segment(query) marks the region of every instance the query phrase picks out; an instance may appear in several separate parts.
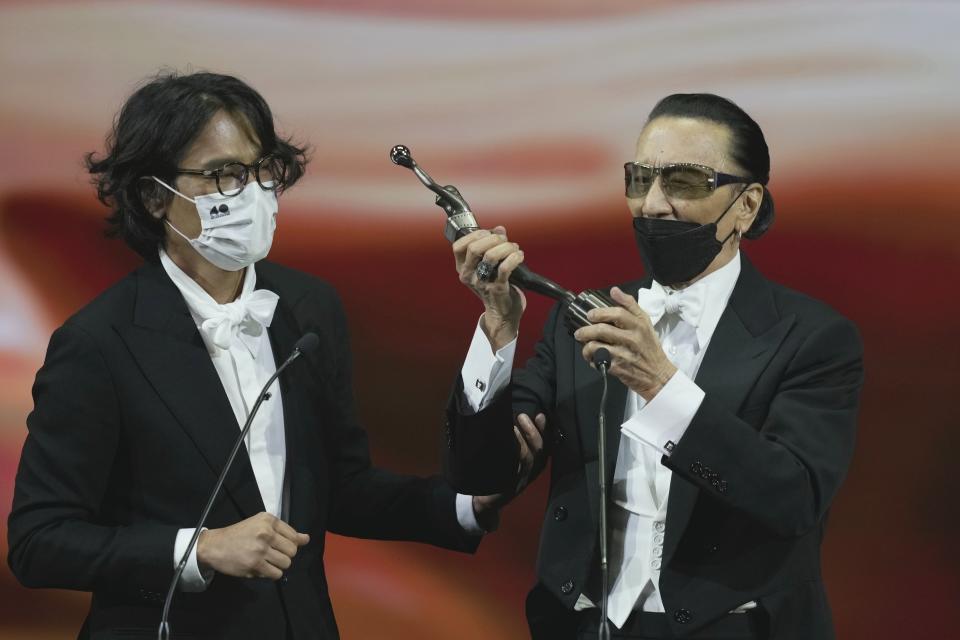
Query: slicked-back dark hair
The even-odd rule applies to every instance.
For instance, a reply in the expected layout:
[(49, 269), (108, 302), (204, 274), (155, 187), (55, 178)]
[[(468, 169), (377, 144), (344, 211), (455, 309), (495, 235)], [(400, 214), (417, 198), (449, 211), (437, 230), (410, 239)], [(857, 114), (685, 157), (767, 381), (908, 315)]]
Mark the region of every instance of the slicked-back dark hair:
[(181, 75), (174, 72), (161, 72), (132, 94), (121, 109), (107, 138), (105, 155), (97, 158), (93, 152), (85, 155), (85, 164), (93, 179), (99, 200), (112, 209), (106, 219), (108, 236), (121, 238), (135, 251), (149, 261), (156, 262), (165, 237), (163, 222), (150, 215), (144, 200), (166, 203), (172, 195), (155, 182), (142, 179), (147, 176), (155, 176), (172, 185), (176, 169), (191, 145), (213, 116), (222, 110), (245, 119), (264, 153), (272, 153), (282, 158), (288, 168), (284, 188), (289, 188), (303, 175), (307, 161), (305, 148), (277, 135), (269, 106), (260, 94), (244, 82), (232, 76), (203, 72)]
[(699, 93), (695, 94), (673, 94), (661, 99), (649, 114), (648, 123), (658, 117), (683, 117), (705, 120), (726, 126), (731, 133), (731, 156), (748, 177), (763, 185), (763, 195), (761, 205), (754, 221), (744, 236), (751, 239), (760, 238), (772, 224), (774, 219), (774, 205), (772, 197), (766, 186), (769, 180), (770, 164), (769, 151), (762, 131), (757, 123), (742, 109), (732, 101), (714, 94)]

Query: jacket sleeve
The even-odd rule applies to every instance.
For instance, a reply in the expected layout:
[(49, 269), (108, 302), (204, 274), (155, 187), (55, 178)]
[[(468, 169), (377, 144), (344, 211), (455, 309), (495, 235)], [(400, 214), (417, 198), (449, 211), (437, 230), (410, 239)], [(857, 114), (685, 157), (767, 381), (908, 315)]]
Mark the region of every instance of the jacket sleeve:
[(367, 435), (357, 420), (352, 387), (352, 364), (346, 318), (340, 300), (331, 289), (324, 305), (332, 321), (327, 333), (332, 336), (329, 349), (331, 355), (323, 393), (324, 439), (327, 444), (330, 475), (330, 508), (328, 528), (331, 532), (352, 537), (421, 542), (456, 550), (473, 552), (479, 543), (479, 538), (466, 533), (457, 520), (455, 503), (456, 493), (440, 476), (425, 478), (395, 473), (372, 466)]
[[(519, 465), (519, 448), (513, 429), (515, 416), (521, 413), (533, 416), (540, 412), (549, 413), (555, 405), (556, 385), (555, 332), (563, 329), (558, 319), (562, 317), (563, 307), (559, 303), (551, 310), (544, 328), (543, 336), (535, 347), (534, 355), (526, 363), (524, 367), (513, 371), (510, 385), (483, 410), (474, 414), (466, 408), (462, 390), (462, 381), (458, 375), (448, 405), (445, 422), (446, 440), (444, 452), (444, 474), (454, 488), (464, 493), (479, 495), (512, 492), (517, 485)], [(546, 448), (549, 454), (551, 421), (548, 416)]]
[(671, 455), (663, 458), (664, 464), (722, 502), (747, 514), (781, 536), (799, 536), (809, 531), (823, 519), (845, 475), (852, 457), (860, 390), (863, 380), (862, 344), (855, 325), (840, 316), (834, 316), (815, 328), (797, 349), (786, 369), (759, 430), (725, 409), (707, 394), (689, 427)]
[(117, 589), (164, 589), (173, 576), (173, 548), (177, 530), (176, 526), (150, 525), (115, 526), (101, 521), (101, 506), (108, 488), (118, 444), (121, 418), (109, 367), (92, 337), (79, 326), (68, 323), (53, 333), (44, 364), (37, 375), (33, 390), (34, 408), (27, 420), (28, 432), (17, 472), (13, 504), (8, 523), (9, 551), (8, 561), (14, 575), (25, 586), (84, 590)]

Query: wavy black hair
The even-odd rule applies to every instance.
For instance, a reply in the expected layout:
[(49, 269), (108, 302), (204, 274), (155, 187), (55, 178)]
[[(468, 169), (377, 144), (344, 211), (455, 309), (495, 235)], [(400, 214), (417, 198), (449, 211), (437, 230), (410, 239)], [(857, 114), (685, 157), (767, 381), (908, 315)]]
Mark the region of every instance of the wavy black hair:
[(763, 196), (756, 218), (743, 237), (755, 239), (763, 235), (772, 224), (775, 216), (773, 198), (766, 186), (769, 180), (770, 164), (769, 150), (762, 131), (757, 123), (742, 109), (732, 101), (713, 94), (697, 93), (693, 94), (672, 94), (660, 100), (650, 113), (647, 122), (659, 117), (684, 117), (705, 120), (726, 126), (732, 134), (731, 156), (750, 178), (763, 185)]
[(85, 155), (85, 165), (92, 176), (99, 200), (112, 210), (107, 217), (106, 236), (123, 238), (127, 245), (148, 261), (158, 262), (158, 248), (163, 246), (165, 235), (162, 221), (152, 217), (145, 202), (167, 203), (173, 195), (153, 181), (142, 180), (147, 176), (156, 176), (169, 184), (173, 183), (177, 167), (193, 142), (214, 115), (221, 110), (244, 118), (255, 134), (264, 153), (271, 153), (282, 159), (287, 167), (287, 178), (280, 190), (289, 188), (302, 177), (307, 161), (307, 149), (277, 135), (269, 106), (259, 93), (240, 79), (231, 76), (205, 72), (182, 75), (175, 72), (162, 72), (150, 79), (130, 96), (120, 111), (106, 140), (106, 154), (98, 158), (93, 152)]

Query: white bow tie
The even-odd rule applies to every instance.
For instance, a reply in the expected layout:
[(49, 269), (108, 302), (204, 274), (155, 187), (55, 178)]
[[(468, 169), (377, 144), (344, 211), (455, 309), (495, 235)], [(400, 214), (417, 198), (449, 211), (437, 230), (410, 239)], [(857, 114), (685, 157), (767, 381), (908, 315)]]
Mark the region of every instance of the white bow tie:
[(233, 338), (241, 332), (251, 336), (260, 336), (264, 329), (270, 327), (279, 296), (272, 291), (265, 289), (258, 289), (242, 295), (237, 300), (223, 305), (207, 305), (201, 311), (205, 318), (201, 324), (200, 331), (208, 348), (216, 347), (225, 350), (230, 348)]
[(655, 325), (664, 315), (673, 314), (679, 314), (680, 318), (694, 328), (699, 327), (702, 315), (704, 288), (695, 286), (680, 290), (668, 290), (654, 280), (650, 289), (640, 289), (637, 296), (639, 306), (647, 313), (650, 318), (651, 324)]

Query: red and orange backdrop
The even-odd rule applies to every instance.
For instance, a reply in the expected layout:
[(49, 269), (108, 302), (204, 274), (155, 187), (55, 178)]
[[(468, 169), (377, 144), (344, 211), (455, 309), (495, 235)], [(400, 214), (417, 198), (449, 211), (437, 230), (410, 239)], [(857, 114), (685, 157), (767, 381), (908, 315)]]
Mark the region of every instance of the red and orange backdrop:
[[(123, 245), (102, 238), (103, 214), (81, 165), (82, 153), (100, 149), (115, 112), (143, 78), (165, 68), (238, 74), (263, 93), (276, 112), (281, 130), (313, 146), (313, 159), (303, 183), (283, 197), (273, 259), (324, 277), (338, 286), (348, 308), (356, 361), (356, 394), (378, 464), (423, 475), (439, 469), (440, 413), (479, 312), (478, 302), (457, 283), (439, 209), (410, 174), (388, 162), (389, 147), (404, 142), (438, 180), (457, 184), (485, 225), (502, 224), (524, 246), (530, 266), (575, 290), (632, 278), (640, 271), (622, 193), (622, 169), (649, 108), (668, 92), (705, 90), (733, 98), (757, 119), (768, 135), (778, 219), (769, 235), (744, 250), (767, 275), (830, 303), (857, 322), (865, 338), (867, 375), (857, 453), (846, 484), (835, 503), (824, 548), (824, 571), (841, 639), (944, 638), (960, 626), (956, 452), (960, 446), (956, 406), (960, 207), (956, 190), (960, 100), (960, 7), (952, 3), (638, 2), (631, 0), (489, 0), (473, 2), (349, 0), (110, 2), (0, 1), (0, 516), (6, 517), (31, 400), (30, 387), (52, 330), (71, 313), (139, 262)], [(472, 558), (408, 544), (330, 539), (327, 560), (334, 603), (344, 638), (524, 638), (523, 597), (530, 584), (546, 485), (542, 480), (507, 509), (502, 528)], [(87, 594), (22, 589), (4, 567), (0, 572), (0, 638), (72, 638), (85, 613)], [(549, 304), (533, 298), (521, 337), (521, 356), (529, 353)]]

